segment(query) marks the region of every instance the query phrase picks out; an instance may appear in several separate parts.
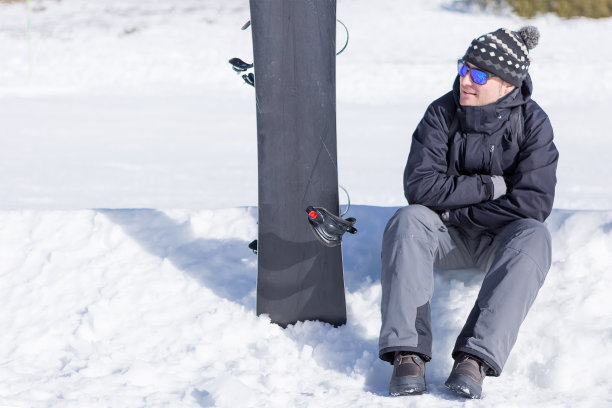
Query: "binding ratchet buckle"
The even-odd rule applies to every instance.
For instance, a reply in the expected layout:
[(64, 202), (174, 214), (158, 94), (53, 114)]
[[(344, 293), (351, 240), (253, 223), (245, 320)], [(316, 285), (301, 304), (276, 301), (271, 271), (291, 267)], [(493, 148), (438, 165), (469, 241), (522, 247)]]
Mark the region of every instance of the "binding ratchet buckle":
[(324, 245), (330, 247), (334, 247), (341, 244), (342, 236), (346, 231), (354, 235), (357, 231), (353, 226), (357, 219), (351, 217), (344, 219), (334, 215), (324, 208), (309, 206), (306, 209), (310, 226), (314, 233), (316, 238)]
[(254, 87), (255, 85), (255, 78), (253, 73), (246, 73), (247, 69), (253, 68), (254, 64), (249, 64), (245, 62), (239, 58), (233, 58), (228, 61), (231, 65), (233, 70), (238, 74), (242, 74), (242, 79), (243, 77), (244, 82)]

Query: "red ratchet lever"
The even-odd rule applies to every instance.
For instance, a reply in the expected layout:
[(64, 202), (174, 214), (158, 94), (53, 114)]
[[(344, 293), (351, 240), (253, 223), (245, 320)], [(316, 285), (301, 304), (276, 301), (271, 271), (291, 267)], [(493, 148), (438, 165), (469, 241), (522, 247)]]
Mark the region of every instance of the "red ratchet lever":
[(324, 245), (330, 247), (334, 247), (341, 244), (342, 237), (345, 232), (354, 234), (358, 231), (352, 226), (357, 222), (355, 218), (351, 217), (344, 219), (334, 215), (324, 208), (310, 206), (306, 208), (309, 224), (316, 238)]

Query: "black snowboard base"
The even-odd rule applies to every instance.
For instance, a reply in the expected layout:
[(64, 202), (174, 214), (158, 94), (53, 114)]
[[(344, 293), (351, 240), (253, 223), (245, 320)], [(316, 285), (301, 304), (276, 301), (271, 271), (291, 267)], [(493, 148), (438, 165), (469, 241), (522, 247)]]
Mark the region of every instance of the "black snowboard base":
[(305, 209), (310, 206), (324, 207), (336, 216), (339, 210), (336, 138), (335, 87), (335, 46), (336, 0), (250, 0), (254, 56), (255, 85), (257, 112), (258, 163), (258, 240), (257, 315), (268, 314), (272, 321), (284, 327), (299, 321), (318, 320), (337, 326), (346, 323), (346, 310), (341, 246), (328, 247), (319, 242), (311, 230)]

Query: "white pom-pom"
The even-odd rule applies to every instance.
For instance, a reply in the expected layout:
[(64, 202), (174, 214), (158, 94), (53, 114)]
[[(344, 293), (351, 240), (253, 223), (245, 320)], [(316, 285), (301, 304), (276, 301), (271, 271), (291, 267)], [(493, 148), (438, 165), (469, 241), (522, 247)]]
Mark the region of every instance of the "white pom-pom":
[(534, 26), (525, 26), (518, 30), (518, 34), (521, 38), (525, 44), (529, 51), (534, 48), (538, 45), (538, 43), (540, 36), (539, 30)]

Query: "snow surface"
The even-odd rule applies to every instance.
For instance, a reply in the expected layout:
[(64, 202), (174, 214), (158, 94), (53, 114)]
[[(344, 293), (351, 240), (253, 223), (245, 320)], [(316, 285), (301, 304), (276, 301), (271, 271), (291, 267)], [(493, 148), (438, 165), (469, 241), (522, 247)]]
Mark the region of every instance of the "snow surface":
[[(210, 407), (257, 406), (612, 407), (612, 299), (612, 282), (605, 277), (612, 268), (612, 203), (609, 124), (612, 83), (612, 20), (566, 20), (544, 15), (528, 22), (506, 13), (494, 15), (462, 9), (444, 0), (426, 2), (339, 0), (338, 16), (350, 29), (350, 45), (337, 61), (339, 181), (350, 191), (359, 234), (346, 238), (343, 247), (349, 323), (336, 329), (319, 322), (304, 322), (282, 329), (255, 315), (256, 258), (245, 245), (256, 237), (256, 146), (254, 92), (233, 73), (226, 61), (234, 55), (252, 61), (250, 32), (239, 29), (249, 17), (247, 0), (163, 0), (33, 1), (29, 36), (25, 3), (0, 3), (0, 193), (0, 329), (0, 407)], [(404, 201), (400, 183), (413, 129), (430, 102), (448, 90), (455, 75), (455, 61), (475, 36), (503, 26), (517, 28), (527, 23), (537, 24), (543, 36), (533, 55), (534, 98), (550, 115), (561, 155), (555, 209), (547, 222), (554, 240), (552, 269), (526, 320), (502, 376), (485, 380), (483, 401), (467, 401), (456, 397), (442, 385), (451, 367), (450, 350), (477, 294), (482, 275), (474, 271), (438, 272), (433, 302), (434, 358), (427, 366), (428, 393), (419, 397), (386, 397), (391, 367), (377, 359), (377, 339), (380, 322), (380, 241), (385, 222)], [(338, 30), (338, 43), (344, 43), (344, 32)]]

